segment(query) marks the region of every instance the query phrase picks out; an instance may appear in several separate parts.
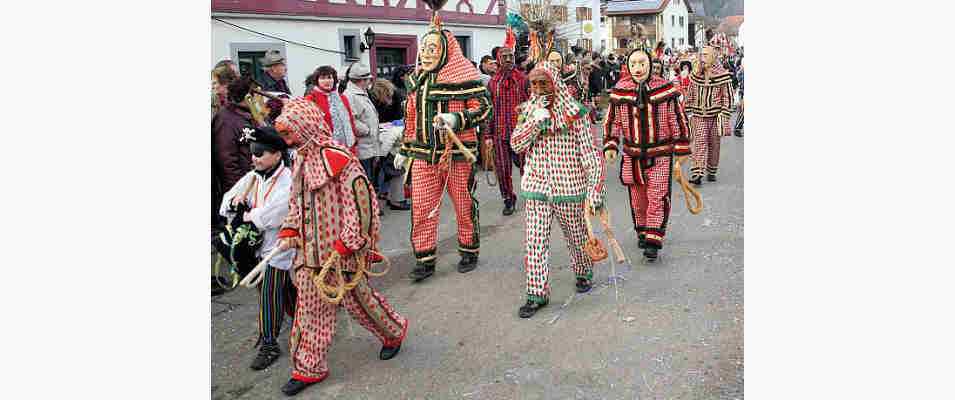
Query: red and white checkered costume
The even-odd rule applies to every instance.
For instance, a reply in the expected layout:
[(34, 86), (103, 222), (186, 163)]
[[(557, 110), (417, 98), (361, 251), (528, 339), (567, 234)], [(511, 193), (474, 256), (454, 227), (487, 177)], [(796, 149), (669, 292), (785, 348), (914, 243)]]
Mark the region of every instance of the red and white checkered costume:
[[(339, 254), (341, 267), (347, 280), (352, 277), (360, 257), (363, 262), (374, 261), (366, 250), (375, 249), (380, 227), (377, 197), (359, 162), (351, 152), (332, 140), (321, 109), (308, 99), (301, 98), (289, 101), (276, 121), (276, 129), (287, 134), (286, 140), (297, 149), (288, 214), (279, 233), (279, 238), (299, 238), (301, 244), (293, 262), (294, 274), (293, 281), (298, 290), (297, 305), (289, 344), (293, 378), (305, 382), (318, 382), (328, 376), (326, 357), (335, 329), (338, 305), (325, 302), (319, 296), (313, 277), (335, 251)], [(393, 347), (401, 343), (407, 333), (408, 321), (394, 310), (379, 292), (375, 290), (364, 277), (355, 288), (346, 293), (341, 305), (386, 346)], [(335, 274), (327, 274), (330, 284), (337, 279)]]
[(694, 131), (693, 142), (693, 157), (692, 178), (701, 177), (704, 173), (716, 175), (719, 163), (719, 148), (721, 136), (731, 136), (730, 122), (734, 99), (732, 85), (732, 76), (717, 63), (710, 69), (709, 78), (694, 73), (690, 74), (690, 85), (687, 91), (686, 110), (690, 115), (690, 121)]
[(592, 279), (592, 260), (583, 252), (582, 247), (587, 238), (582, 204), (585, 199), (598, 208), (603, 204), (605, 168), (593, 143), (589, 121), (586, 117), (587, 109), (571, 96), (554, 66), (546, 62), (540, 64), (530, 75), (542, 72), (554, 83), (555, 93), (548, 97), (549, 106), (544, 106), (544, 98), (535, 94), (520, 106), (520, 114), (517, 126), (511, 138), (511, 145), (516, 153), (525, 153), (525, 172), (521, 184), (521, 196), (526, 199), (526, 221), (525, 232), (527, 289), (528, 299), (543, 304), (549, 296), (549, 239), (552, 220), (556, 216), (560, 223), (572, 257), (572, 268), (578, 278)]
[(680, 92), (677, 85), (657, 76), (651, 76), (643, 87), (634, 82), (626, 62), (622, 67), (621, 78), (611, 92), (608, 115), (604, 123), (604, 153), (613, 150), (621, 155), (621, 184), (628, 186), (633, 220), (638, 237), (643, 238), (650, 247), (662, 248), (670, 207), (671, 158), (690, 154), (687, 120), (679, 100)]
[[(517, 106), (529, 98), (529, 86), (527, 78), (520, 70), (515, 67), (506, 71), (500, 68), (487, 84), (491, 96), (493, 107), (493, 117), (490, 135), (494, 144), (494, 166), (503, 200), (513, 205), (516, 198), (512, 183), (512, 162), (516, 160), (523, 176), (523, 157), (513, 152), (510, 146), (510, 139), (517, 122)], [(498, 64), (502, 64), (501, 55), (498, 54)]]
[[(446, 30), (433, 30), (428, 33), (440, 33), (444, 51), (438, 64), (432, 71), (418, 70), (411, 75), (406, 108), (405, 129), (401, 154), (413, 159), (410, 174), (412, 189), (412, 245), (418, 263), (434, 265), (436, 257), (436, 228), (441, 216), (438, 212), (444, 189), (444, 177), (449, 176), (447, 185), (457, 215), (459, 252), (477, 254), (479, 250), (479, 225), (478, 202), (473, 196), (475, 169), (443, 134), (432, 126), (434, 117), (439, 114), (453, 114), (452, 128), (459, 140), (474, 154), (478, 154), (476, 127), (491, 115), (490, 99), (487, 90), (481, 82), (476, 69), (463, 55), (458, 43), (452, 33)], [(449, 162), (441, 157), (449, 151)]]

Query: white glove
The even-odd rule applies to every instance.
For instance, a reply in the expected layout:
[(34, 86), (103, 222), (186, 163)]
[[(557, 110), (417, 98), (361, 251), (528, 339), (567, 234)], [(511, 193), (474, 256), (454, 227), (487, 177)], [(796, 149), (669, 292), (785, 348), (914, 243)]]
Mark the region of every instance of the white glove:
[(542, 108), (538, 108), (532, 112), (532, 118), (536, 120), (542, 120), (546, 119), (550, 116), (548, 111)]
[(457, 115), (452, 113), (442, 113), (437, 115), (436, 114), (434, 124), (446, 124), (450, 127), (452, 131), (457, 131), (459, 127)]
[(398, 155), (395, 155), (393, 165), (395, 169), (402, 170), (406, 161), (407, 157), (404, 156), (400, 154), (396, 154)]

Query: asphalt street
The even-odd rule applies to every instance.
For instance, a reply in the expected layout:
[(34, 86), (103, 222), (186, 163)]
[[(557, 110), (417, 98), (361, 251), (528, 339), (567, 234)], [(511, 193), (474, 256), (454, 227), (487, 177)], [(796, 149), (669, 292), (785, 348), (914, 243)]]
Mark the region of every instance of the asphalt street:
[[(517, 310), (524, 303), (523, 240), (523, 203), (512, 217), (501, 216), (503, 205), (497, 187), (490, 187), (480, 171), (477, 197), (480, 201), (481, 251), (478, 269), (466, 274), (458, 274), (454, 214), (446, 195), (440, 217), (437, 273), (424, 283), (414, 284), (406, 277), (414, 265), (409, 236), (409, 211), (384, 210), (381, 248), (394, 264), (389, 274), (372, 282), (412, 324), (399, 355), (388, 361), (378, 361), (379, 342), (340, 309), (337, 332), (329, 355), (330, 377), (296, 397), (306, 399), (743, 399), (743, 138), (723, 137), (719, 181), (701, 186), (705, 207), (700, 215), (689, 214), (677, 184), (673, 188), (673, 206), (664, 247), (657, 263), (645, 263), (636, 242), (626, 192), (620, 183), (618, 162), (608, 168), (608, 199), (614, 230), (630, 262), (614, 266), (620, 278), (616, 291), (609, 281), (611, 266), (609, 260), (595, 266), (597, 285), (589, 294), (574, 295), (574, 274), (568, 269), (569, 255), (558, 225), (552, 231), (551, 303), (530, 319), (518, 319)], [(287, 344), (289, 320), (283, 330), (282, 357), (266, 371), (251, 371), (248, 366), (255, 356), (257, 293), (248, 289), (239, 289), (212, 299), (212, 399), (285, 399), (279, 388), (290, 378)], [(515, 168), (515, 188), (520, 186)]]

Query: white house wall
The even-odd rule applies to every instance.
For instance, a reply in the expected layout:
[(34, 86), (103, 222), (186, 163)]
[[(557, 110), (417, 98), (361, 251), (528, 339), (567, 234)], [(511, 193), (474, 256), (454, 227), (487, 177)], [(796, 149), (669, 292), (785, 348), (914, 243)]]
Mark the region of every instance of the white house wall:
[[(420, 38), (427, 30), (428, 24), (400, 24), (369, 21), (363, 22), (349, 22), (259, 18), (240, 18), (217, 16), (222, 19), (243, 27), (275, 36), (321, 48), (338, 51), (344, 51), (339, 34), (339, 29), (349, 29), (364, 32), (370, 25), (376, 33), (384, 34), (413, 35)], [(210, 63), (210, 68), (221, 59), (233, 59), (232, 50), (233, 44), (246, 43), (274, 44), (286, 54), (288, 71), (287, 79), (293, 96), (302, 96), (304, 91), (304, 79), (317, 67), (323, 65), (331, 65), (341, 73), (346, 69), (340, 53), (332, 53), (283, 42), (238, 29), (215, 20), (211, 20), (212, 34), (212, 49)], [(472, 60), (479, 61), (482, 55), (490, 54), (492, 48), (503, 44), (505, 35), (503, 27), (456, 26), (452, 24), (445, 24), (447, 28), (456, 33), (470, 33), (472, 45)], [(367, 51), (362, 57), (367, 64)]]
[[(681, 49), (688, 46), (688, 41), (689, 17), (688, 10), (683, 0), (671, 0), (662, 13), (663, 17), (662, 37), (668, 47), (673, 47), (671, 39), (675, 39), (676, 44), (675, 49)], [(680, 18), (683, 17), (683, 27), (680, 26)], [(680, 45), (680, 39), (683, 39), (683, 46)], [(675, 16), (675, 25), (671, 22), (674, 18)]]

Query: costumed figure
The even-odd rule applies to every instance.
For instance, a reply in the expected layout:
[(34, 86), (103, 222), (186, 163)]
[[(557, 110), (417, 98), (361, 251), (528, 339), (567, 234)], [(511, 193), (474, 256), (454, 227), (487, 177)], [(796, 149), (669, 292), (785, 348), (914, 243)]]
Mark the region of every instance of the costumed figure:
[(518, 115), (517, 106), (529, 99), (529, 90), (527, 78), (519, 69), (514, 67), (514, 57), (513, 43), (507, 43), (497, 52), (498, 70), (489, 82), (488, 86), (493, 106), (493, 118), (491, 122), (490, 137), (484, 140), (493, 140), (494, 150), (494, 168), (499, 184), (500, 192), (504, 202), (503, 215), (513, 215), (517, 198), (513, 188), (512, 179), (512, 162), (517, 165), (523, 176), (523, 157), (512, 150), (510, 144), (511, 135), (516, 125)]
[(372, 287), (367, 277), (382, 275), (371, 271), (371, 264), (384, 259), (377, 251), (380, 224), (378, 203), (372, 186), (356, 157), (347, 149), (332, 139), (333, 131), (327, 126), (322, 110), (309, 99), (300, 98), (289, 101), (276, 121), (275, 128), (290, 146), (296, 146), (297, 154), (292, 173), (292, 186), (288, 214), (278, 235), (281, 240), (279, 249), (296, 248), (293, 281), (298, 290), (294, 321), (289, 342), (291, 378), (281, 390), (288, 395), (297, 394), (308, 386), (323, 380), (330, 374), (326, 358), (335, 330), (339, 303), (383, 344), (378, 358), (385, 360), (395, 357), (408, 330), (408, 321), (390, 306), (384, 296)]
[(567, 88), (573, 98), (577, 98), (582, 91), (582, 86), (580, 81), (578, 78), (578, 72), (572, 54), (568, 54), (567, 59), (567, 64), (558, 51), (553, 50), (547, 55), (547, 60), (557, 68), (560, 73), (561, 80)]
[(689, 60), (684, 60), (679, 62), (679, 72), (677, 80), (678, 80), (680, 86), (681, 98), (681, 102), (685, 102), (690, 83), (690, 75), (692, 68), (692, 64)]
[[(437, 259), (436, 242), (442, 196), (445, 189), (449, 194), (456, 213), (458, 249), (461, 256), (457, 271), (464, 273), (473, 270), (477, 265), (479, 249), (479, 224), (478, 201), (472, 194), (476, 186), (474, 156), (478, 151), (478, 140), (475, 127), (491, 115), (490, 99), (486, 88), (481, 84), (477, 70), (463, 55), (453, 33), (442, 28), (435, 13), (429, 30), (422, 39), (419, 55), (419, 66), (409, 79), (405, 119), (405, 129), (401, 154), (408, 157), (412, 194), (411, 239), (417, 265), (409, 276), (417, 283), (433, 275)], [(433, 11), (440, 9), (447, 0), (427, 0)]]
[[(255, 265), (267, 254), (271, 253), (278, 244), (279, 230), (288, 212), (290, 191), (292, 184), (291, 172), (283, 159), (287, 145), (273, 128), (247, 128), (254, 169), (246, 174), (224, 195), (218, 213), (231, 221), (226, 232), (222, 232), (223, 242), (233, 263), (241, 263), (243, 249), (251, 259), (244, 264), (249, 267)], [(291, 316), (291, 303), (294, 299), (294, 289), (289, 278), (289, 272), (295, 253), (295, 249), (287, 249), (274, 256), (268, 261), (263, 280), (259, 287), (258, 342), (261, 346), (258, 354), (251, 365), (252, 370), (262, 370), (274, 362), (280, 355), (278, 337), (286, 312)]]
[(695, 61), (694, 68), (690, 76), (690, 84), (687, 91), (686, 110), (690, 116), (690, 121), (693, 131), (692, 151), (693, 157), (692, 176), (690, 182), (696, 185), (702, 184), (702, 178), (705, 171), (707, 180), (715, 183), (719, 161), (721, 136), (731, 136), (730, 119), (734, 104), (731, 74), (724, 69), (718, 61), (719, 50), (715, 36), (711, 43), (702, 49), (699, 59)]
[(585, 203), (592, 213), (603, 206), (605, 168), (593, 143), (586, 108), (572, 97), (555, 66), (545, 62), (537, 65), (529, 75), (533, 92), (529, 100), (521, 105), (518, 124), (511, 138), (511, 145), (517, 153), (526, 153), (526, 171), (521, 183), (521, 196), (526, 200), (525, 261), (527, 301), (519, 310), (520, 318), (529, 318), (549, 302), (550, 231), (553, 219), (557, 219), (563, 231), (571, 257), (578, 293), (591, 290), (593, 277), (593, 261), (582, 249), (588, 237), (585, 219)]
[(680, 92), (674, 84), (651, 73), (651, 54), (641, 46), (629, 53), (622, 68), (621, 77), (612, 90), (610, 96), (610, 108), (604, 124), (604, 156), (611, 163), (621, 151), (620, 183), (628, 187), (633, 219), (639, 247), (644, 249), (644, 256), (649, 260), (655, 260), (663, 243), (670, 210), (672, 162), (674, 157), (684, 157), (690, 154), (689, 129), (686, 116), (678, 99)]

